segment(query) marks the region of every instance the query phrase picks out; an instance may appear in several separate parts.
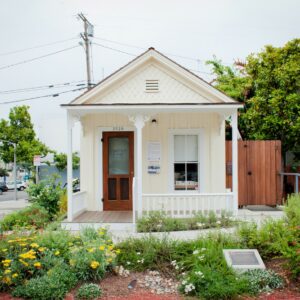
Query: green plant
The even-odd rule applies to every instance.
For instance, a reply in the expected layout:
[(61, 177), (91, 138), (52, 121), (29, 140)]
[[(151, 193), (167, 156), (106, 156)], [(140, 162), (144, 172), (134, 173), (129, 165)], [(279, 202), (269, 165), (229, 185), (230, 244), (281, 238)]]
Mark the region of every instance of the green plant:
[(61, 185), (56, 183), (57, 175), (54, 175), (48, 179), (37, 184), (30, 184), (27, 190), (31, 201), (38, 204), (46, 209), (49, 215), (52, 221), (59, 211), (59, 204), (60, 198), (63, 192)]
[(255, 270), (250, 270), (246, 272), (241, 276), (246, 279), (248, 283), (247, 291), (249, 294), (256, 295), (260, 293), (264, 293), (269, 292), (275, 289), (283, 287), (283, 281), (281, 277), (273, 271), (257, 269), (253, 269)]
[(286, 214), (287, 218), (287, 221), (290, 226), (300, 226), (300, 194), (295, 194), (290, 196), (289, 196), (287, 200), (287, 205), (284, 210)]
[(28, 227), (43, 228), (49, 221), (49, 216), (47, 211), (42, 207), (36, 204), (33, 204), (33, 205), (13, 213), (7, 215), (1, 220), (0, 225), (1, 229), (4, 231), (11, 230), (18, 227)]
[(75, 286), (77, 282), (77, 278), (66, 264), (61, 264), (56, 266), (51, 269), (44, 275), (40, 277), (30, 279), (25, 285), (18, 286), (12, 293), (13, 296), (18, 297), (22, 297), (26, 299), (39, 300), (54, 300), (64, 299), (65, 296), (68, 290)]
[(200, 212), (195, 214), (190, 218), (173, 218), (166, 215), (166, 213), (158, 211), (154, 211), (145, 216), (137, 220), (137, 228), (138, 232), (166, 232), (173, 231), (194, 230), (210, 228), (219, 227), (227, 227), (232, 226), (237, 223), (237, 222), (232, 219), (231, 214), (222, 211), (220, 218), (212, 210), (208, 214), (204, 214)]
[(86, 284), (83, 284), (78, 290), (76, 294), (76, 298), (81, 299), (95, 299), (101, 296), (102, 295), (102, 291), (100, 287), (96, 284), (90, 283)]
[(250, 248), (257, 248), (264, 259), (265, 258), (271, 258), (275, 256), (282, 256), (285, 251), (290, 247), (290, 243), (294, 240), (292, 232), (288, 228), (286, 222), (283, 220), (275, 220), (269, 219), (261, 224), (260, 228), (255, 224), (242, 224), (239, 228), (238, 233), (244, 245)]

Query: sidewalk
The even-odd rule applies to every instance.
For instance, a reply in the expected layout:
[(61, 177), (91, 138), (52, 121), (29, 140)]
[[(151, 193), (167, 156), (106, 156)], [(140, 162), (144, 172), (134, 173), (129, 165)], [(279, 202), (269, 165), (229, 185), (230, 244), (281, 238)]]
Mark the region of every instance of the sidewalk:
[(19, 210), (29, 205), (28, 200), (24, 199), (20, 199), (16, 201), (12, 200), (8, 201), (1, 201), (0, 204), (0, 219), (1, 219), (6, 215), (14, 211)]

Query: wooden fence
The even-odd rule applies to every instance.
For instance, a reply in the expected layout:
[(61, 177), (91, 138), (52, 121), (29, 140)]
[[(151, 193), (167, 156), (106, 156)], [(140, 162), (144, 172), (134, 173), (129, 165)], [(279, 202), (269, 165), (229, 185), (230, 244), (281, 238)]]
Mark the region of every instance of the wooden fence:
[[(238, 141), (238, 183), (239, 187), (238, 194), (238, 200), (239, 206), (250, 205), (269, 205), (274, 206), (282, 203), (282, 185), (280, 173), (282, 169), (281, 154), (281, 141), (273, 140), (268, 141)], [(226, 141), (226, 184), (227, 188), (232, 188), (232, 170), (231, 166), (232, 154), (232, 150), (231, 141)]]

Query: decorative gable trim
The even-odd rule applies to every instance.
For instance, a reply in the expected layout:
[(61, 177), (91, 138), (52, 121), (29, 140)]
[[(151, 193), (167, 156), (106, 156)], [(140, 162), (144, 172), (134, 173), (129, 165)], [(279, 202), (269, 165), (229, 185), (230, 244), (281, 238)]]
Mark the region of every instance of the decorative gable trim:
[[(154, 49), (153, 47), (148, 50), (137, 57), (126, 65), (110, 75), (100, 82), (94, 87), (68, 104), (70, 105), (77, 104), (92, 104), (96, 96), (99, 99), (96, 104), (101, 104), (101, 98), (111, 91), (118, 89), (118, 87), (137, 74), (146, 67), (152, 64), (159, 68), (172, 77), (185, 85), (203, 97), (206, 98), (208, 103), (220, 103), (227, 104), (225, 103), (237, 104), (239, 103), (215, 88), (201, 78)], [(146, 79), (145, 86), (145, 93), (159, 93), (159, 80), (151, 78), (147, 81)]]

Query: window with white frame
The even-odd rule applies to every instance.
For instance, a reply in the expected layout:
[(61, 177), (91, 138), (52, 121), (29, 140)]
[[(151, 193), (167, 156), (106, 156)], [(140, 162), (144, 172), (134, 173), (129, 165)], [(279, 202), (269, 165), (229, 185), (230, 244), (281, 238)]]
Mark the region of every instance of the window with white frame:
[(175, 133), (173, 136), (173, 154), (173, 171), (174, 181), (173, 189), (176, 191), (190, 191), (199, 190), (199, 134), (195, 134)]

